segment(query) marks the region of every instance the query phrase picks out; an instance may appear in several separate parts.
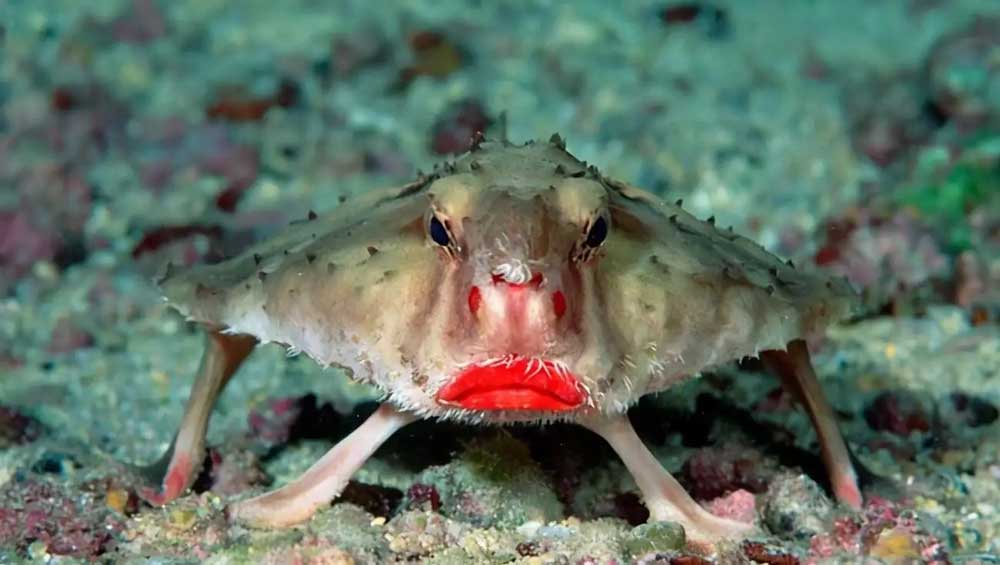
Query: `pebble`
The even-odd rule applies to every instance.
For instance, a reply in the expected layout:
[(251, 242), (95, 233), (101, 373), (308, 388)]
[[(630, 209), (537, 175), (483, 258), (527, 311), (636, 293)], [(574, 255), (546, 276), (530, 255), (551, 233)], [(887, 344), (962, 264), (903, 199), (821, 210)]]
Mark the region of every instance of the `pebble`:
[(986, 399), (961, 392), (953, 392), (949, 397), (949, 401), (942, 406), (942, 416), (958, 427), (977, 427), (989, 425), (997, 421), (1000, 416), (1000, 410)]
[(930, 420), (926, 403), (914, 393), (904, 390), (881, 392), (864, 411), (865, 420), (873, 430), (888, 432), (895, 435), (904, 437), (915, 431), (925, 432), (930, 430)]
[(621, 543), (625, 552), (634, 558), (653, 552), (661, 552), (673, 550), (680, 550), (684, 548), (686, 541), (684, 529), (679, 523), (662, 521), (644, 524), (633, 528)]
[(168, 516), (168, 524), (173, 528), (179, 530), (189, 530), (194, 526), (197, 520), (197, 515), (194, 510), (181, 508), (178, 508), (171, 510)]
[(833, 506), (817, 483), (806, 475), (781, 474), (769, 485), (763, 510), (763, 519), (769, 530), (779, 536), (806, 540), (826, 530), (832, 514)]
[(921, 557), (918, 548), (914, 542), (910, 533), (900, 529), (895, 528), (881, 533), (870, 551), (870, 555), (881, 558), (900, 562), (904, 560), (917, 559)]
[(106, 494), (105, 503), (107, 507), (121, 514), (125, 514), (129, 501), (129, 493), (125, 489), (117, 488), (110, 488)]

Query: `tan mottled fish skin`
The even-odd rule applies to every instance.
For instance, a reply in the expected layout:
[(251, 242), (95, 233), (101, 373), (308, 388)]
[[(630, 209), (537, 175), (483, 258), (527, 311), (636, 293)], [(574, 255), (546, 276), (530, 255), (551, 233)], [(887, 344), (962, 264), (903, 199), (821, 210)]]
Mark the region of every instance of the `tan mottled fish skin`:
[[(790, 266), (749, 240), (701, 220), (647, 192), (606, 177), (567, 153), (560, 139), (545, 143), (485, 142), (437, 172), (405, 186), (367, 194), (328, 213), (291, 225), (286, 231), (226, 262), (168, 274), (161, 283), (167, 301), (190, 319), (304, 352), (321, 364), (344, 367), (354, 378), (377, 385), (395, 405), (418, 414), (480, 422), (578, 420), (599, 413), (620, 413), (644, 394), (663, 390), (711, 366), (770, 349), (783, 349), (790, 340), (815, 334), (850, 313), (856, 297), (847, 283)], [(589, 394), (584, 406), (568, 412), (472, 411), (439, 404), (434, 396), (463, 366), (513, 354), (559, 362), (579, 377)], [(540, 289), (527, 295), (526, 316), (514, 329), (508, 325), (490, 279), (502, 264), (509, 271), (543, 275)], [(611, 227), (606, 240), (597, 250), (584, 246), (588, 228), (601, 215)], [(453, 245), (449, 250), (431, 241), (427, 229), (433, 213), (448, 226)], [(481, 288), (483, 307), (473, 314), (467, 298), (473, 284)], [(566, 313), (559, 318), (552, 307), (552, 294), (558, 290), (566, 297)]]

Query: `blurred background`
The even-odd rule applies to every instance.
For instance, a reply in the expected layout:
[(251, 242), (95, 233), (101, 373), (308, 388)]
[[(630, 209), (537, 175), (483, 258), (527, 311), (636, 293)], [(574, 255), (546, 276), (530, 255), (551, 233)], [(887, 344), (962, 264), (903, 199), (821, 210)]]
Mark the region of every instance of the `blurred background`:
[[(220, 260), (313, 210), (324, 211), (369, 189), (400, 184), (465, 150), (477, 130), (519, 142), (561, 133), (571, 152), (609, 174), (684, 203), (698, 217), (713, 216), (786, 258), (847, 276), (863, 295), (866, 311), (851, 324), (833, 331), (818, 359), (852, 444), (873, 471), (909, 484), (889, 502), (853, 522), (820, 511), (814, 530), (778, 536), (779, 553), (807, 560), (838, 556), (936, 560), (950, 555), (986, 556), (999, 552), (1000, 336), (1000, 5), (979, 0), (625, 2), (214, 0), (9, 0), (0, 3), (0, 561), (61, 555), (121, 560), (146, 554), (196, 560), (219, 554), (237, 560), (258, 543), (310, 558), (297, 539), (244, 537), (218, 524), (220, 497), (293, 476), (330, 445), (324, 422), (351, 423), (350, 413), (372, 393), (278, 351), (261, 352), (225, 393), (209, 442), (228, 445), (195, 493), (173, 511), (140, 506), (114, 462), (153, 460), (172, 435), (200, 352), (199, 334), (162, 305), (151, 279), (166, 265)], [(387, 543), (358, 517), (358, 541), (311, 536), (318, 554), (374, 562), (408, 559), (502, 562), (548, 555), (602, 559), (580, 534), (511, 534), (503, 551), (458, 554), (455, 541), (519, 521), (582, 516), (584, 531), (599, 517), (616, 517), (625, 540), (644, 512), (610, 458), (555, 471), (536, 448), (555, 441), (530, 435), (516, 438), (546, 482), (573, 475), (571, 493), (545, 486), (561, 507), (489, 520), (460, 505), (427, 504), (439, 527), (428, 547)], [(653, 419), (643, 434), (660, 434), (667, 467), (686, 465), (688, 488), (716, 480), (701, 498), (714, 500), (740, 490), (757, 497), (757, 511), (796, 497), (773, 493), (773, 473), (798, 468), (784, 459), (719, 448), (734, 422), (716, 424), (710, 438), (678, 440), (676, 426), (709, 422), (729, 404), (694, 404), (706, 394), (794, 431), (806, 423), (790, 411), (775, 385), (746, 365), (663, 400), (694, 420)], [(417, 529), (402, 510), (436, 498), (412, 485), (465, 485), (466, 462), (452, 432), (429, 431), (444, 447), (438, 459), (408, 466), (376, 461), (362, 475), (371, 516), (387, 518), (397, 540)], [(757, 481), (733, 471), (733, 461), (774, 472)], [(726, 477), (706, 479), (698, 468), (729, 468)], [(771, 439), (809, 449), (810, 439)]]

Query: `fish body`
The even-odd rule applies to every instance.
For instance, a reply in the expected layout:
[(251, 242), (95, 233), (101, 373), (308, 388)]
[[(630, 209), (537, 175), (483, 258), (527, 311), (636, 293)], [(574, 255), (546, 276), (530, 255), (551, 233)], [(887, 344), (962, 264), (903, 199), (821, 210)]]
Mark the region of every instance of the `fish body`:
[(408, 185), (368, 194), (329, 213), (308, 218), (229, 261), (176, 273), (161, 282), (167, 301), (191, 320), (305, 353), (321, 365), (343, 367), (352, 378), (377, 386), (396, 406), (419, 415), (477, 422), (564, 420), (623, 412), (644, 394), (662, 391), (712, 366), (784, 346), (790, 340), (815, 334), (850, 311), (855, 297), (847, 283), (791, 266), (746, 238), (702, 220), (648, 192), (607, 177), (568, 153), (560, 139), (547, 143), (482, 142), (471, 152)]
[(648, 192), (609, 177), (569, 154), (561, 137), (549, 141), (516, 145), (501, 141), (477, 141), (471, 151), (404, 186), (371, 192), (324, 214), (312, 214), (273, 237), (222, 263), (169, 272), (159, 283), (169, 304), (207, 329), (206, 352), (176, 438), (160, 462), (146, 469), (159, 486), (142, 492), (145, 499), (159, 505), (178, 497), (193, 483), (204, 454), (204, 438), (211, 409), (225, 384), (256, 345), (275, 342), (324, 366), (342, 367), (349, 377), (376, 386), (386, 399), (377, 411), (294, 482), (231, 506), (228, 517), (255, 527), (281, 527), (301, 522), (338, 496), (352, 474), (396, 430), (419, 418), (440, 418), (480, 424), (565, 421), (583, 425), (605, 439), (629, 468), (653, 519), (681, 522), (691, 543), (711, 545), (720, 539), (745, 537), (754, 527), (712, 515), (694, 501), (641, 443), (625, 413), (643, 395), (663, 391), (713, 366), (759, 354), (811, 415), (836, 498), (860, 508), (861, 495), (850, 457), (811, 365), (805, 340), (850, 313), (857, 300), (848, 283), (790, 265), (744, 237), (699, 219)]

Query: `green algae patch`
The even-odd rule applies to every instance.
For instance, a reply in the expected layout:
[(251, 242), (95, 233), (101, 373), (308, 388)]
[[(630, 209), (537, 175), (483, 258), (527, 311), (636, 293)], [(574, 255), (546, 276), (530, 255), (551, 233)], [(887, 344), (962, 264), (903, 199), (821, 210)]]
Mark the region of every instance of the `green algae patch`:
[[(204, 562), (214, 564), (245, 563), (286, 563), (290, 562), (342, 564), (361, 563), (383, 563), (389, 559), (389, 550), (381, 529), (373, 524), (373, 516), (353, 504), (338, 504), (319, 512), (309, 521), (301, 525), (289, 528), (265, 530), (250, 529), (237, 525), (230, 525), (224, 540), (209, 551), (212, 556)], [(198, 546), (196, 542), (188, 548)]]
[(361, 563), (379, 563), (387, 561), (390, 552), (389, 545), (385, 538), (384, 528), (381, 524), (385, 520), (380, 520), (356, 505), (347, 503), (338, 503), (314, 516), (307, 525), (309, 533), (327, 543), (345, 550)]
[(636, 558), (649, 553), (653, 553), (684, 549), (686, 539), (683, 527), (678, 523), (662, 521), (648, 523), (637, 526), (622, 540), (622, 548), (631, 557)]
[(426, 469), (415, 482), (433, 484), (441, 495), (441, 512), (446, 516), (483, 527), (498, 526), (517, 526), (529, 521), (548, 522), (562, 517), (562, 507), (541, 469), (531, 457), (527, 446), (505, 433), (499, 433), (489, 438), (474, 443), (457, 459), (447, 464)]
[(500, 483), (516, 480), (526, 467), (536, 466), (531, 457), (528, 447), (523, 443), (505, 434), (498, 434), (481, 445), (467, 450), (462, 459), (468, 465), (469, 471), (484, 479)]
[(996, 160), (997, 154), (987, 155), (999, 150), (985, 144), (984, 155), (979, 159), (965, 159), (954, 165), (941, 180), (926, 182), (900, 192), (897, 197), (897, 203), (915, 210), (930, 223), (939, 227), (948, 251), (955, 254), (976, 247), (976, 234), (968, 219), (970, 212), (976, 209), (1000, 206), (1000, 161)]

